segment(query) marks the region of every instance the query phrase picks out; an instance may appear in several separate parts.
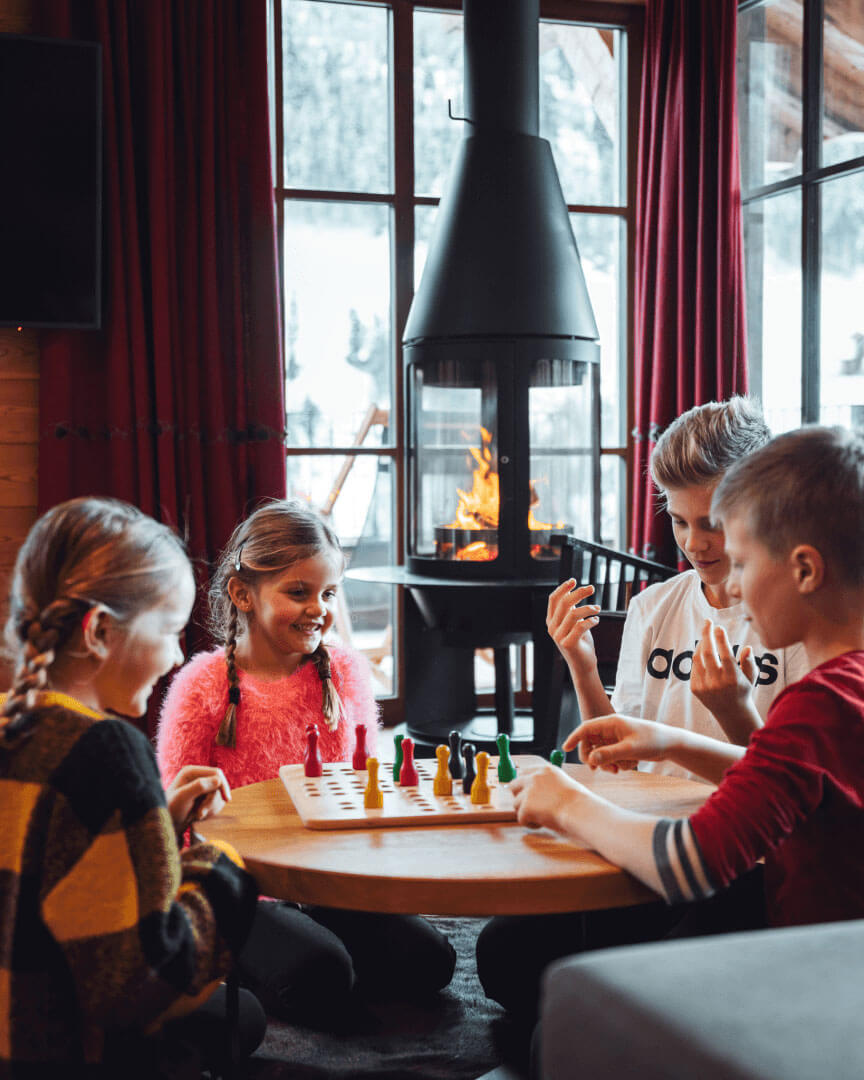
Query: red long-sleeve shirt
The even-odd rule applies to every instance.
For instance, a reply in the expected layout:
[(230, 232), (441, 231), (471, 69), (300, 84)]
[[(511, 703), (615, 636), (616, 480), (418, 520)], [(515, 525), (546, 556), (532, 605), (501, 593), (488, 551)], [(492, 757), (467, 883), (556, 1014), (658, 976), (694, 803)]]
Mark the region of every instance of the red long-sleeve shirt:
[(765, 856), (767, 917), (771, 925), (793, 925), (864, 917), (864, 651), (853, 651), (825, 663), (779, 694), (770, 708), (765, 726), (752, 736), (745, 757), (727, 771), (718, 789), (686, 823), (662, 822), (655, 835), (655, 852), (668, 899), (695, 899), (729, 883)]

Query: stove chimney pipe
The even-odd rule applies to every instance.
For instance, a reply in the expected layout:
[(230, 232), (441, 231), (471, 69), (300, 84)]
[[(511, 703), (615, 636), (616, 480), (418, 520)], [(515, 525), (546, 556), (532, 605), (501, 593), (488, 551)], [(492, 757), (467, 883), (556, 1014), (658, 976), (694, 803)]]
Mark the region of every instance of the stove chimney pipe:
[(489, 131), (499, 130), (537, 137), (539, 131), (539, 43), (538, 0), (521, 0), (517, 2), (496, 0), (465, 0), (463, 21), (464, 43), (464, 97), (467, 120), (478, 130)]
[(598, 334), (566, 206), (548, 142), (539, 138), (539, 0), (464, 0), (466, 134), (458, 150), (441, 203), (423, 277), (409, 313), (403, 337), (405, 346), (456, 339), (549, 338), (582, 341), (596, 351)]

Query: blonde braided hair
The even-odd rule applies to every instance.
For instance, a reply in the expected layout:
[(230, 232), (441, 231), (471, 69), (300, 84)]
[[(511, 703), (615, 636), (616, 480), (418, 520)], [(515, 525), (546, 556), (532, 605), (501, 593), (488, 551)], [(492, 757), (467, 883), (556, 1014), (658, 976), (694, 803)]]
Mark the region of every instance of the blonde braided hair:
[(16, 627), (17, 635), (23, 643), (19, 664), (12, 686), (0, 711), (0, 732), (9, 737), (25, 728), (28, 718), (36, 704), (37, 693), (46, 688), (48, 670), (54, 661), (57, 651), (70, 637), (81, 617), (82, 603), (63, 599), (52, 603), (40, 613), (20, 617)]
[[(240, 688), (235, 656), (237, 638), (247, 627), (247, 617), (233, 602), (228, 588), (233, 578), (249, 586), (298, 562), (329, 550), (344, 558), (341, 545), (335, 533), (319, 515), (301, 500), (271, 500), (260, 507), (236, 527), (219, 558), (209, 591), (210, 629), (214, 639), (224, 645), (228, 686), (228, 706), (215, 738), (216, 745), (236, 747), (237, 712), (240, 702)], [(329, 650), (322, 642), (309, 659), (315, 666), (322, 683), (322, 711), (329, 730), (335, 731), (345, 716), (344, 707), (333, 680)]]
[(0, 711), (0, 744), (29, 726), (39, 691), (50, 686), (51, 666), (79, 629), (85, 616), (93, 607), (102, 606), (122, 623), (153, 606), (176, 587), (179, 572), (189, 573), (191, 569), (181, 541), (172, 531), (129, 504), (112, 498), (84, 497), (60, 504), (37, 519), (18, 554), (10, 585), (9, 612), (5, 629), (6, 654), (15, 664), (14, 682)]

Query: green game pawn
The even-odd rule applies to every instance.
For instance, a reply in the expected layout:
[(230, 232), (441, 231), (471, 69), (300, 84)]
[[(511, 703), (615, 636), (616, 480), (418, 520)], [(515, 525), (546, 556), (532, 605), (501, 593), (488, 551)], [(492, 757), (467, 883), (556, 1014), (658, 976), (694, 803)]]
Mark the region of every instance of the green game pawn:
[(393, 782), (398, 785), (400, 776), (401, 768), (403, 761), (402, 741), (405, 736), (401, 734), (397, 734), (394, 738), (395, 757), (393, 765)]
[(550, 758), (550, 762), (554, 765), (562, 768), (565, 760), (565, 755), (563, 751), (559, 749), (556, 749), (551, 752)]
[(510, 756), (509, 737), (506, 733), (502, 733), (497, 736), (496, 740), (499, 751), (499, 758), (497, 774), (500, 783), (507, 783), (516, 778), (517, 772)]

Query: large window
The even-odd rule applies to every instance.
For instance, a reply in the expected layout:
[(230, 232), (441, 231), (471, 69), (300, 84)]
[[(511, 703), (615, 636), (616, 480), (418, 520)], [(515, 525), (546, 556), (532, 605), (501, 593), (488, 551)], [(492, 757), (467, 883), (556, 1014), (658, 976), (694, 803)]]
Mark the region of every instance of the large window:
[[(398, 564), (402, 558), (401, 514), (403, 424), (400, 334), (423, 267), (439, 201), (457, 142), (462, 139), (462, 48), (461, 4), (448, 0), (431, 7), (408, 0), (271, 0), (271, 52), (275, 188), (281, 243), (286, 374), (288, 493), (305, 499), (329, 516), (355, 567)], [(628, 25), (595, 22), (603, 4), (589, 4), (594, 24), (579, 19), (583, 6), (572, 0), (541, 1), (540, 56), (541, 135), (551, 142), (600, 332), (602, 375), (602, 540), (619, 547), (626, 536), (626, 453), (628, 422), (628, 269), (632, 264), (631, 101), (637, 83), (628, 67)], [(372, 659), (381, 697), (399, 704), (398, 604), (392, 587), (347, 580), (338, 630)], [(637, 22), (638, 10), (612, 5), (609, 13)], [(481, 656), (478, 687), (485, 681)]]
[(762, 397), (768, 421), (777, 432), (811, 421), (860, 426), (864, 420), (864, 89), (864, 6), (857, 0), (750, 0), (739, 5), (738, 88), (742, 159), (748, 311), (748, 345), (752, 391)]

